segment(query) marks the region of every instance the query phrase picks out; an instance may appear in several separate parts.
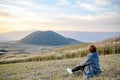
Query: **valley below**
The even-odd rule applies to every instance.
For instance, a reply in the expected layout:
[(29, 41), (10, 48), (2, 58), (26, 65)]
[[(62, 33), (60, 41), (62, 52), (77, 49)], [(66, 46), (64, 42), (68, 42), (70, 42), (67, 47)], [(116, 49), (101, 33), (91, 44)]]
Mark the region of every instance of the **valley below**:
[(43, 45), (34, 45), (24, 44), (20, 44), (15, 42), (13, 43), (0, 43), (0, 60), (5, 59), (14, 59), (18, 58), (16, 59), (21, 58), (27, 57), (33, 55), (34, 55), (45, 52), (50, 50), (54, 50), (53, 49), (61, 47), (62, 46), (51, 46), (45, 45), (47, 46)]

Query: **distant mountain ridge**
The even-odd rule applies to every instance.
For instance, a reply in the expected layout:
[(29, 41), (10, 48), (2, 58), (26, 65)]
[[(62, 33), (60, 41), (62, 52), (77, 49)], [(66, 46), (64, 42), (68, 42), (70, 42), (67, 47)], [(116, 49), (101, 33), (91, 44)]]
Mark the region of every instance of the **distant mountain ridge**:
[[(117, 37), (115, 36), (120, 36), (120, 32), (88, 32), (74, 31), (54, 31), (57, 32), (59, 34), (64, 36), (65, 37), (71, 38), (79, 41), (86, 42), (98, 42), (104, 40), (108, 38)], [(30, 30), (32, 31), (17, 31), (2, 33), (0, 33), (0, 43), (5, 42), (16, 41), (20, 40), (26, 36), (27, 36), (31, 33), (36, 31), (34, 30)]]
[(27, 44), (38, 45), (66, 45), (80, 43), (82, 42), (69, 38), (67, 38), (55, 32), (51, 31), (37, 31), (35, 32), (34, 32), (30, 34), (24, 38), (19, 41), (19, 43)]

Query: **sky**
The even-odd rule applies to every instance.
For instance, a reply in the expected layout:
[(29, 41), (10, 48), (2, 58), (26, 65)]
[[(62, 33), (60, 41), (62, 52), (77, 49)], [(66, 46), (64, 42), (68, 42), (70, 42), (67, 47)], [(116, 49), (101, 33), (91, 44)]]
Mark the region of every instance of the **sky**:
[(18, 31), (35, 30), (39, 30), (43, 31), (47, 30), (60, 31), (88, 31), (103, 32), (101, 31), (108, 32), (120, 32), (120, 0), (0, 0), (0, 33), (2, 33), (12, 31)]

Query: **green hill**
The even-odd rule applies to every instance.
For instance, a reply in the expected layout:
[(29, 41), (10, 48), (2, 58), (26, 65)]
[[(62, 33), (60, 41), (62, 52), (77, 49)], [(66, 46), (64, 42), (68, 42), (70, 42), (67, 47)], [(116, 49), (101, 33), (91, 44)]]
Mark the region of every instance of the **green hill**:
[(81, 42), (73, 39), (67, 38), (59, 34), (52, 31), (37, 31), (35, 32), (34, 32), (30, 34), (24, 38), (19, 41), (19, 43), (25, 44), (40, 45), (66, 45), (79, 43)]

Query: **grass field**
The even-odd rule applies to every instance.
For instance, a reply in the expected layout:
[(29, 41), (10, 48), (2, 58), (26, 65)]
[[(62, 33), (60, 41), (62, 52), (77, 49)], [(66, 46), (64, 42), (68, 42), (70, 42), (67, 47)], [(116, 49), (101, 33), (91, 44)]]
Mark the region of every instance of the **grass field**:
[[(0, 80), (84, 80), (84, 77), (83, 77), (81, 72), (76, 72), (75, 74), (71, 75), (66, 72), (66, 68), (70, 67), (71, 68), (73, 67), (81, 61), (84, 59), (82, 58), (75, 58), (73, 59), (54, 60), (49, 61), (35, 62), (25, 62), (21, 63), (5, 64), (1, 64), (0, 67)], [(93, 80), (120, 80), (120, 54), (112, 54), (110, 55), (104, 55), (100, 56), (100, 60), (101, 68), (103, 72), (100, 76), (94, 77)]]

